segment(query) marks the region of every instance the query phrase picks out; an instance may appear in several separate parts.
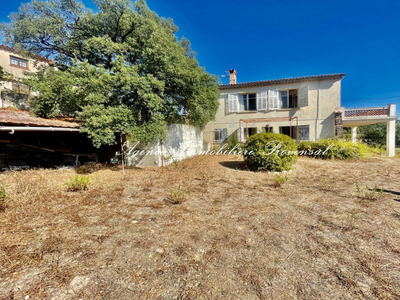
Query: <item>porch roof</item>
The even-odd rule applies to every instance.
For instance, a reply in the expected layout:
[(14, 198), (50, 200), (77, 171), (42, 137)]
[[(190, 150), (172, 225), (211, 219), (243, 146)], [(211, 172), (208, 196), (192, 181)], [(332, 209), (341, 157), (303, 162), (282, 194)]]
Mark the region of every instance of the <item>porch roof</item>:
[(81, 126), (73, 119), (48, 119), (37, 117), (31, 116), (29, 112), (25, 111), (14, 110), (0, 109), (0, 126), (20, 126), (43, 127), (68, 128), (78, 128)]

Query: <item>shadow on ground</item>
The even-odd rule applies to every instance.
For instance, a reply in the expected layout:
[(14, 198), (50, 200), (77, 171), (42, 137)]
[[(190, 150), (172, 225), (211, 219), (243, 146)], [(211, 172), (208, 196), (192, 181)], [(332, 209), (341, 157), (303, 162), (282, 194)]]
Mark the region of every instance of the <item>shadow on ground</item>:
[(224, 162), (219, 162), (220, 165), (231, 169), (238, 170), (244, 170), (249, 171), (249, 169), (246, 165), (244, 161), (222, 161)]

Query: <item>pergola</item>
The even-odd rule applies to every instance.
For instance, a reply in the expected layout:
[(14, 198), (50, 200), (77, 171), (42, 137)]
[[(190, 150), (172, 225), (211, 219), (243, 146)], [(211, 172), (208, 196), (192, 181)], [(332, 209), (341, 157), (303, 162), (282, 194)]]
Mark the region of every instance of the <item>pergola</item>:
[(242, 122), (244, 122), (246, 127), (246, 139), (248, 136), (248, 123), (272, 122), (276, 122), (289, 121), (290, 123), (290, 138), (292, 138), (292, 120), (296, 120), (296, 143), (298, 143), (299, 136), (298, 117), (276, 117), (274, 118), (260, 118), (244, 119), (240, 119), (239, 122), (239, 136), (240, 144), (242, 144), (242, 134), (241, 130), (242, 126)]

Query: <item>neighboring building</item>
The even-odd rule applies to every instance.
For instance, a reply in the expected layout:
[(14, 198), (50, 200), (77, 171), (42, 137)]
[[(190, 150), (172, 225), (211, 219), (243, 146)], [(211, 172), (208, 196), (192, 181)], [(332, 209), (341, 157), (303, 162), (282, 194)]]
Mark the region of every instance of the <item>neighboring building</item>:
[(347, 74), (333, 74), (280, 79), (241, 83), (237, 83), (236, 72), (233, 68), (230, 72), (230, 84), (220, 85), (220, 105), (214, 121), (208, 123), (204, 130), (204, 142), (209, 145), (226, 142), (235, 135), (243, 141), (249, 136), (265, 131), (286, 134), (294, 139), (314, 141), (323, 138), (341, 136), (343, 127), (352, 127), (382, 122), (388, 122), (388, 152), (390, 156), (394, 155), (394, 126), (396, 118), (395, 113), (395, 103), (388, 107), (345, 110), (341, 105), (341, 81)]
[(122, 148), (119, 143), (113, 146), (104, 146), (99, 149), (95, 148), (86, 133), (81, 133), (79, 123), (73, 118), (65, 119), (47, 119), (31, 116), (28, 110), (30, 109), (29, 101), (33, 93), (29, 88), (21, 83), (21, 79), (25, 76), (25, 72), (38, 72), (42, 66), (53, 65), (53, 61), (39, 56), (31, 58), (22, 55), (14, 49), (0, 44), (0, 65), (8, 75), (7, 80), (0, 81), (0, 171), (20, 167), (45, 167), (61, 165), (77, 165), (89, 161), (107, 161), (117, 153)]
[(41, 67), (55, 64), (52, 60), (39, 56), (27, 57), (16, 50), (10, 47), (4, 45), (0, 45), (0, 65), (5, 73), (9, 74), (9, 80), (4, 81), (0, 81), (0, 108), (12, 107), (24, 110), (29, 110), (29, 99), (34, 95), (26, 85), (22, 84), (21, 79), (25, 77), (25, 72), (38, 72)]

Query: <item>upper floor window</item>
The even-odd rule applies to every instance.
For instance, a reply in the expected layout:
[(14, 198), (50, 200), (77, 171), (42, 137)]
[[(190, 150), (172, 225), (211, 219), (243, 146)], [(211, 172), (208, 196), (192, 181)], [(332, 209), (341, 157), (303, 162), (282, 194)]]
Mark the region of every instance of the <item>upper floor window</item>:
[(308, 95), (309, 89), (308, 85), (302, 85), (298, 89), (278, 90), (279, 89), (261, 90), (256, 92), (243, 94), (235, 93), (229, 93), (226, 107), (229, 113), (235, 113), (243, 111), (252, 111), (250, 112), (285, 109), (300, 108), (309, 106), (309, 97)]
[(28, 61), (24, 59), (13, 56), (10, 56), (10, 64), (13, 66), (15, 66), (28, 69)]
[(280, 107), (281, 108), (297, 108), (298, 106), (298, 90), (296, 89), (294, 90), (279, 91)]
[(257, 109), (257, 98), (256, 93), (252, 93), (248, 94), (243, 94), (239, 96), (240, 111), (256, 111)]

